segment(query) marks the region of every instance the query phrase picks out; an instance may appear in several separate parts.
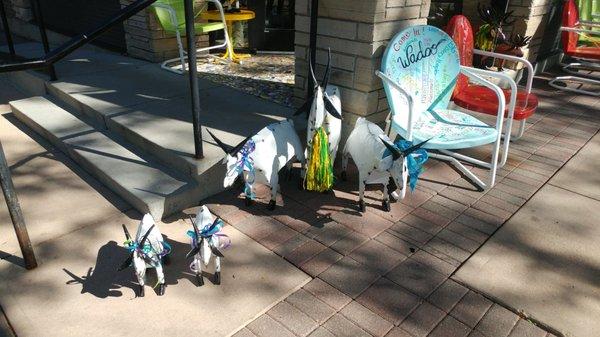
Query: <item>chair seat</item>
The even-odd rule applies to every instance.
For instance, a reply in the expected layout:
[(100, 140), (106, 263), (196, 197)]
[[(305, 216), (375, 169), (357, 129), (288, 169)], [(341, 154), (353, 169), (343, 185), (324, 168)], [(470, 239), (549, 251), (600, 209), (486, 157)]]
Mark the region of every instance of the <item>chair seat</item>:
[[(468, 85), (455, 95), (453, 98), (454, 103), (459, 106), (468, 110), (475, 111), (482, 113), (493, 115), (497, 115), (498, 111), (498, 100), (495, 92), (486, 87), (477, 85)], [(526, 92), (518, 91), (517, 96), (514, 117), (515, 120), (523, 120), (533, 115), (538, 105), (538, 97), (534, 94), (527, 94)], [(507, 115), (508, 104), (510, 100), (511, 91), (507, 89), (503, 89), (507, 104), (507, 108), (505, 111), (505, 118)]]
[[(205, 23), (195, 23), (194, 25), (196, 34), (205, 34), (213, 31), (225, 29), (225, 25), (221, 22), (207, 22)], [(185, 24), (183, 24), (178, 27), (179, 33), (180, 31), (181, 36), (186, 36), (186, 31)], [(172, 34), (176, 33), (175, 29), (171, 26), (170, 29), (164, 28), (165, 31)]]
[[(490, 126), (470, 115), (459, 111), (446, 109), (437, 109), (434, 114), (427, 112), (423, 113), (413, 127), (413, 141), (417, 143), (430, 139), (423, 148), (432, 149), (457, 149), (468, 148), (492, 143), (496, 141), (498, 133), (495, 127)], [(394, 116), (393, 123), (394, 129), (397, 130), (402, 137), (406, 138), (406, 134), (397, 124)]]

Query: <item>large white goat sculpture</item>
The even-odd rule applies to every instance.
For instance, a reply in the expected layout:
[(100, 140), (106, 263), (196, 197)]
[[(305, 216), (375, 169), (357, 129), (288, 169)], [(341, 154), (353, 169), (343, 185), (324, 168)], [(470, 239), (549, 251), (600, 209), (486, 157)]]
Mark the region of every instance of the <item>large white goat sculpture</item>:
[[(409, 172), (405, 158), (423, 146), (427, 141), (409, 147), (403, 150), (399, 148), (397, 144), (393, 143), (379, 126), (361, 117), (357, 120), (354, 128), (347, 140), (343, 151), (342, 164), (344, 178), (350, 156), (358, 168), (359, 174), (359, 207), (362, 213), (366, 209), (364, 201), (364, 190), (366, 184), (382, 184), (384, 197), (382, 204), (385, 211), (390, 211), (390, 193), (394, 191), (396, 186), (401, 186), (405, 190), (404, 183), (407, 179)], [(418, 166), (422, 165), (427, 158), (426, 150), (420, 150)], [(415, 180), (417, 176), (412, 175)]]
[(254, 183), (262, 183), (268, 185), (271, 190), (271, 199), (268, 206), (270, 210), (275, 209), (277, 192), (279, 188), (278, 173), (283, 167), (287, 167), (289, 172), (291, 171), (292, 159), (296, 158), (304, 166), (305, 162), (304, 153), (298, 136), (290, 119), (271, 124), (262, 129), (255, 135), (246, 139), (233, 148), (229, 147), (217, 138), (214, 134), (209, 131), (210, 135), (226, 154), (225, 162), (227, 169), (223, 187), (230, 187), (241, 173), (245, 182), (246, 205), (250, 205), (254, 196), (253, 189)]
[(189, 268), (195, 273), (198, 286), (202, 286), (204, 283), (202, 273), (202, 264), (207, 267), (213, 255), (214, 256), (215, 266), (215, 272), (213, 280), (213, 284), (220, 284), (221, 280), (220, 274), (221, 270), (221, 258), (224, 257), (220, 250), (226, 248), (230, 245), (230, 241), (227, 235), (220, 233), (223, 223), (221, 219), (214, 219), (208, 208), (203, 205), (197, 212), (195, 222), (192, 218), (193, 231), (188, 231), (188, 236), (190, 236), (192, 248), (185, 258), (195, 257)]
[(163, 261), (171, 251), (170, 245), (164, 241), (162, 236), (151, 215), (145, 214), (138, 227), (135, 240), (132, 239), (126, 226), (122, 224), (126, 239), (124, 245), (130, 250), (130, 254), (118, 270), (120, 271), (125, 269), (133, 263), (139, 286), (138, 296), (143, 298), (144, 294), (145, 278), (147, 268), (155, 268), (157, 276), (158, 295), (161, 296), (165, 293), (165, 280), (163, 270)]
[[(321, 192), (330, 189), (333, 182), (333, 173), (332, 169), (336, 156), (341, 135), (342, 115), (340, 92), (338, 87), (329, 84), (329, 80), (331, 71), (331, 51), (328, 49), (328, 60), (323, 80), (320, 85), (315, 76), (311, 61), (309, 66), (314, 85), (313, 91), (304, 104), (296, 111), (295, 116), (305, 112), (308, 114), (306, 159), (306, 163), (309, 169), (309, 176), (314, 174), (310, 172), (312, 161), (316, 159), (323, 162), (313, 164), (320, 165), (331, 165), (325, 171), (332, 177), (319, 177), (315, 179), (310, 177), (311, 182), (307, 182), (306, 186), (308, 190), (316, 190)], [(319, 157), (319, 153), (312, 153), (315, 149), (315, 142), (319, 142), (324, 138), (327, 140), (327, 145), (329, 158), (325, 160)], [(316, 149), (318, 151), (323, 144), (319, 144)], [(314, 180), (326, 180), (328, 182)], [(324, 132), (326, 137), (322, 137)], [(317, 170), (316, 166), (312, 170)], [(302, 170), (306, 174), (307, 170)]]

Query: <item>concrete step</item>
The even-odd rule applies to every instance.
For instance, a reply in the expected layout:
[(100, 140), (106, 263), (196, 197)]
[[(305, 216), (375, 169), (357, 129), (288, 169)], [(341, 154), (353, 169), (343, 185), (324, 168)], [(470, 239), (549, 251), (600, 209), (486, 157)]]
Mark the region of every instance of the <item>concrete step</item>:
[[(216, 147), (207, 132), (203, 132), (204, 159), (194, 159), (194, 148), (191, 105), (188, 77), (174, 74), (163, 70), (157, 65), (138, 61), (130, 63), (130, 58), (111, 54), (93, 53), (88, 55), (74, 56), (58, 63), (72, 63), (70, 67), (65, 67), (66, 76), (61, 74), (58, 81), (44, 83), (47, 92), (94, 122), (126, 140), (140, 150), (150, 154), (167, 166), (202, 182), (206, 171), (221, 161), (224, 155), (220, 148)], [(212, 131), (227, 144), (234, 145), (271, 123), (292, 117), (293, 110), (225, 86), (218, 85), (200, 77), (201, 124)], [(303, 116), (296, 121), (297, 129), (302, 129), (306, 124)], [(72, 67), (81, 67), (79, 72), (66, 72)], [(87, 62), (77, 62), (83, 59)]]
[[(10, 102), (11, 109), (17, 118), (69, 156), (93, 176), (141, 212), (149, 212), (157, 219), (197, 204), (201, 199), (219, 192), (223, 189), (221, 184), (209, 183), (202, 185), (188, 176), (182, 175), (162, 165), (150, 156), (136, 153), (127, 142), (98, 130), (79, 117), (55, 104), (49, 96), (37, 96), (21, 100)], [(215, 168), (215, 173), (221, 172), (223, 168)]]

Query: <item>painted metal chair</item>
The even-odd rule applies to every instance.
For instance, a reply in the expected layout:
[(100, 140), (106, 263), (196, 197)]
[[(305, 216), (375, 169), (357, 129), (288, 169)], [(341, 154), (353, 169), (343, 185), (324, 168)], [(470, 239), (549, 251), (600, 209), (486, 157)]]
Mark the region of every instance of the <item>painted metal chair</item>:
[[(183, 74), (186, 70), (186, 65), (187, 53), (184, 49), (181, 37), (186, 35), (185, 21), (184, 0), (158, 0), (151, 6), (154, 8), (158, 21), (166, 33), (176, 35), (179, 51), (179, 57), (165, 61), (160, 65), (164, 69), (179, 74)], [(220, 22), (212, 22), (194, 23), (195, 31), (196, 34), (207, 34), (214, 31), (223, 30), (224, 34), (224, 42), (220, 44), (212, 46), (196, 49), (196, 53), (207, 51), (213, 49), (221, 48), (225, 47), (230, 52), (227, 54), (232, 55), (232, 47), (228, 33), (223, 8), (219, 0), (207, 0), (195, 14), (196, 18), (208, 8), (208, 2), (213, 3), (220, 13), (221, 18)], [(172, 68), (172, 62), (181, 62), (181, 69)], [(232, 61), (230, 55), (229, 60)]]
[[(522, 63), (527, 69), (527, 81), (524, 89), (517, 92), (516, 104), (514, 108), (513, 119), (519, 121), (519, 128), (516, 136), (512, 136), (513, 139), (518, 139), (523, 135), (526, 124), (526, 119), (534, 114), (538, 105), (538, 98), (535, 94), (531, 93), (534, 73), (532, 64), (526, 59), (514, 56), (499, 53), (482, 51), (474, 48), (473, 31), (472, 27), (468, 19), (462, 15), (456, 15), (451, 18), (445, 30), (452, 38), (456, 44), (458, 49), (461, 65), (469, 67), (473, 66), (473, 55), (476, 54)], [(495, 92), (486, 86), (470, 83), (468, 77), (461, 74), (457, 80), (457, 84), (452, 95), (452, 101), (459, 107), (469, 110), (492, 115), (496, 115), (498, 111), (498, 103), (495, 97)], [(511, 93), (509, 89), (503, 89), (506, 101), (508, 100)], [(509, 113), (508, 108), (504, 114), (506, 118)]]
[[(421, 25), (408, 28), (398, 33), (390, 42), (383, 56), (381, 71), (375, 72), (382, 80), (391, 112), (386, 129), (392, 139), (398, 134), (405, 139), (416, 143), (429, 140), (423, 147), (430, 151), (431, 157), (450, 162), (482, 189), (491, 188), (495, 182), (497, 168), (502, 166), (506, 161), (509, 139), (504, 139), (504, 150), (501, 149), (502, 139), (501, 134), (504, 121), (504, 113), (506, 105), (504, 92), (500, 88), (482, 76), (490, 76), (507, 81), (511, 87), (510, 106), (514, 106), (516, 98), (516, 85), (512, 79), (504, 74), (460, 65), (458, 51), (455, 43), (444, 31), (432, 26)], [(486, 86), (494, 92), (498, 106), (496, 124), (491, 126), (468, 114), (447, 108), (459, 74), (464, 74), (474, 81)], [(452, 151), (477, 147), (492, 144), (490, 161), (485, 161)], [(462, 162), (474, 164), (489, 169), (489, 176), (485, 182), (468, 169)], [(506, 128), (510, 136), (513, 109), (509, 109)], [(406, 192), (406, 177), (401, 192), (403, 197)], [(500, 151), (503, 151), (500, 165), (498, 160)]]
[(594, 28), (600, 28), (600, 24), (590, 21), (580, 22), (577, 6), (574, 0), (567, 0), (563, 6), (562, 26), (560, 29), (562, 33), (563, 55), (575, 60), (575, 62), (567, 63), (561, 63), (562, 69), (566, 72), (575, 76), (560, 76), (553, 79), (548, 84), (558, 89), (596, 96), (600, 96), (600, 90), (596, 91), (585, 90), (566, 86), (567, 82), (582, 84), (600, 85), (600, 76), (592, 74), (584, 74), (578, 70), (600, 71), (600, 31), (592, 30)]

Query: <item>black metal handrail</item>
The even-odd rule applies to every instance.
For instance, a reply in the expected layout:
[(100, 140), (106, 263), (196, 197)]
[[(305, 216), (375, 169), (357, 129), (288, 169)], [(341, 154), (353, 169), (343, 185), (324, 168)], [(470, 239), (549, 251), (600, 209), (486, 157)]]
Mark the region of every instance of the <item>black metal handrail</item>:
[[(116, 25), (122, 23), (129, 18), (153, 4), (156, 0), (138, 0), (121, 9), (116, 15), (100, 25), (84, 33), (74, 37), (54, 50), (49, 50), (42, 13), (39, 5), (38, 0), (33, 0), (33, 7), (40, 31), (46, 54), (40, 58), (0, 64), (0, 73), (38, 69), (49, 68), (51, 79), (55, 81), (56, 75), (52, 66), (59, 61), (74, 51), (95, 39), (102, 34)], [(202, 136), (201, 131), (199, 89), (196, 62), (196, 53), (190, 52), (188, 56), (188, 63), (190, 87), (192, 99), (193, 126), (195, 150), (195, 158), (199, 159), (203, 158)], [(193, 0), (183, 0), (185, 5), (186, 25), (186, 35), (188, 50), (195, 50), (195, 38)], [(12, 44), (3, 6), (0, 0), (0, 14), (3, 20), (10, 45)], [(9, 46), (10, 50), (14, 52), (13, 46)]]

